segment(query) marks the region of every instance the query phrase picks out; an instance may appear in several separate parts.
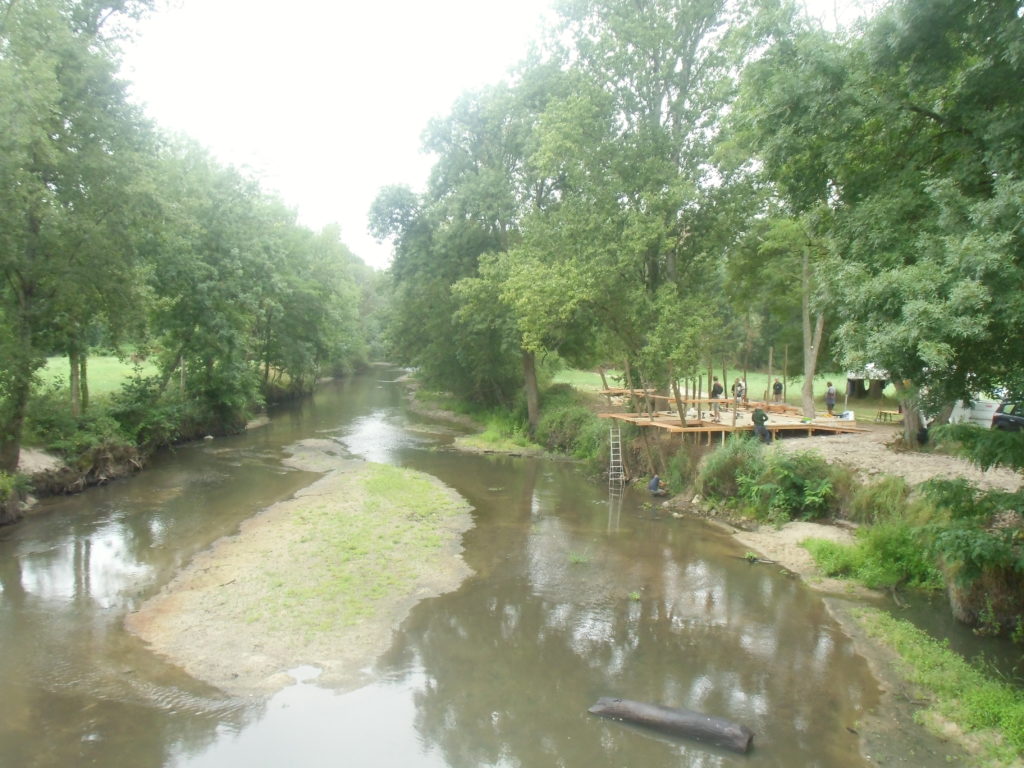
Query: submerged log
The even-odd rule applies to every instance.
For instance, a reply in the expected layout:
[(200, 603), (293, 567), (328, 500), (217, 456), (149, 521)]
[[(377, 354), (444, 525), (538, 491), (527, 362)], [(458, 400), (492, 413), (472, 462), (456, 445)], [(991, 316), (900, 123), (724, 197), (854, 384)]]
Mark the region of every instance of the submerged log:
[(587, 711), (593, 714), (634, 723), (667, 732), (682, 735), (700, 741), (742, 753), (748, 752), (752, 744), (754, 734), (749, 728), (723, 719), (681, 708), (675, 708), (618, 698), (602, 697)]

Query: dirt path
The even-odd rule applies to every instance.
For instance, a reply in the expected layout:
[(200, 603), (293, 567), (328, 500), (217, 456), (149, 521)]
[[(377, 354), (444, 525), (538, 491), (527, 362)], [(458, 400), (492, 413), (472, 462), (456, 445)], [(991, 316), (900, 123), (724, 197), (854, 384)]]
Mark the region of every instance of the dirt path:
[(291, 499), (274, 505), (243, 524), (238, 535), (222, 539), (199, 555), (156, 596), (126, 618), (126, 627), (149, 643), (151, 648), (191, 674), (233, 695), (266, 695), (293, 682), (288, 670), (309, 664), (322, 670), (319, 684), (344, 687), (358, 685), (365, 669), (390, 645), (392, 632), (418, 601), (454, 589), (470, 573), (461, 556), (461, 534), (471, 526), (468, 503), (434, 478), (408, 470), (339, 459), (332, 441), (303, 441), (289, 463), (301, 469), (328, 473)]
[(1021, 484), (1022, 476), (1008, 469), (995, 469), (983, 471), (959, 457), (921, 452), (895, 451), (889, 447), (902, 432), (890, 426), (857, 424), (869, 431), (862, 433), (817, 436), (805, 439), (788, 439), (775, 442), (779, 449), (788, 451), (813, 450), (821, 453), (829, 463), (838, 462), (845, 464), (867, 479), (883, 474), (899, 475), (913, 485), (935, 477), (963, 477), (986, 489), (1016, 490)]

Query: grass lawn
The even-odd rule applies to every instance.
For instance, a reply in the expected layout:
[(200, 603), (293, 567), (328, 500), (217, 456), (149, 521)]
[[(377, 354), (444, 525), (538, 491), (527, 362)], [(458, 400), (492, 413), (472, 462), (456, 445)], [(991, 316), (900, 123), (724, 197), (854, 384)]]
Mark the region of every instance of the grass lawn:
[[(90, 396), (105, 395), (118, 391), (122, 383), (133, 375), (136, 366), (129, 361), (123, 361), (114, 356), (93, 356), (88, 359), (87, 373)], [(38, 373), (40, 379), (46, 385), (61, 383), (66, 389), (69, 381), (69, 364), (66, 357), (49, 357), (45, 366)], [(156, 374), (157, 368), (151, 362), (141, 363), (140, 372), (145, 376)]]
[[(887, 386), (881, 399), (868, 398), (845, 401), (844, 396), (846, 380), (845, 373), (827, 372), (815, 376), (814, 383), (816, 410), (825, 413), (824, 395), (828, 381), (832, 381), (838, 393), (835, 411), (839, 413), (845, 409), (854, 411), (857, 420), (872, 421), (879, 409), (895, 410), (898, 404), (892, 384)], [(598, 392), (601, 388), (601, 378), (596, 371), (565, 369), (555, 375), (553, 382), (568, 384), (582, 391)], [(747, 378), (750, 399), (763, 399), (768, 392), (775, 375), (770, 378), (766, 373), (748, 371)], [(800, 407), (803, 377), (791, 377), (786, 380), (785, 403)], [(725, 384), (727, 397), (734, 379), (743, 375), (741, 371), (727, 370)], [(612, 380), (612, 375), (621, 375), (616, 371), (606, 371), (606, 377), (610, 386), (625, 386)], [(702, 386), (702, 396), (707, 397), (706, 382)], [(722, 374), (719, 370), (714, 374), (721, 378)]]

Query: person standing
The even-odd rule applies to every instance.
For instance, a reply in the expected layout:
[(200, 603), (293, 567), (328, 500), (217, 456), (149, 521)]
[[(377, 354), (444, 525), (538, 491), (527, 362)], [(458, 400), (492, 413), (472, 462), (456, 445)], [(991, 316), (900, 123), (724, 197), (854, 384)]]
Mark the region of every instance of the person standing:
[(836, 401), (836, 389), (831, 381), (828, 381), (825, 396), (825, 402), (828, 414), (829, 416), (834, 416), (834, 408)]
[(716, 401), (724, 396), (724, 388), (717, 376), (714, 376), (712, 386), (710, 392), (710, 398), (712, 402), (713, 421), (720, 422), (720, 403)]
[(783, 389), (783, 385), (777, 376), (772, 386), (773, 396), (774, 402), (778, 403), (782, 403)]
[(732, 387), (732, 391), (735, 402), (738, 405), (742, 403), (744, 395), (744, 385), (740, 378), (737, 376)]

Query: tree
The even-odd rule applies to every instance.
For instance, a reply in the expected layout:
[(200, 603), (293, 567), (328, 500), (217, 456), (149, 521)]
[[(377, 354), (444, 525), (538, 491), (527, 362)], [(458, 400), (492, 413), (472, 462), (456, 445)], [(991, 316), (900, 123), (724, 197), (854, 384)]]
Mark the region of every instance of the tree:
[(890, 6), (867, 24), (862, 34), (842, 41), (819, 31), (798, 30), (772, 47), (747, 73), (746, 126), (760, 138), (756, 146), (767, 173), (797, 212), (828, 205), (818, 231), (829, 238), (832, 305), (843, 319), (835, 335), (842, 360), (854, 368), (870, 361), (888, 369), (903, 393), (906, 439), (916, 442), (916, 406), (919, 395), (931, 407), (1012, 381), (1021, 359), (1017, 344), (1003, 345), (1009, 322), (1018, 323), (1017, 302), (1005, 288), (1019, 280), (1020, 236), (1014, 217), (1021, 167), (1024, 114), (1018, 95), (1022, 63), (1018, 3), (994, 0), (984, 2), (903, 0)]
[(133, 272), (138, 242), (132, 237), (132, 220), (138, 209), (133, 179), (146, 143), (146, 132), (136, 112), (126, 101), (123, 84), (117, 79), (112, 45), (117, 35), (108, 31), (110, 18), (143, 12), (146, 3), (39, 1), (7, 4), (0, 29), (0, 180), (0, 274), (3, 278), (0, 299), (4, 323), (0, 428), (0, 469), (14, 471), (18, 462), (22, 429), (34, 374), (57, 337), (63, 337), (69, 351), (79, 352), (81, 328), (100, 303), (132, 295), (119, 283)]

